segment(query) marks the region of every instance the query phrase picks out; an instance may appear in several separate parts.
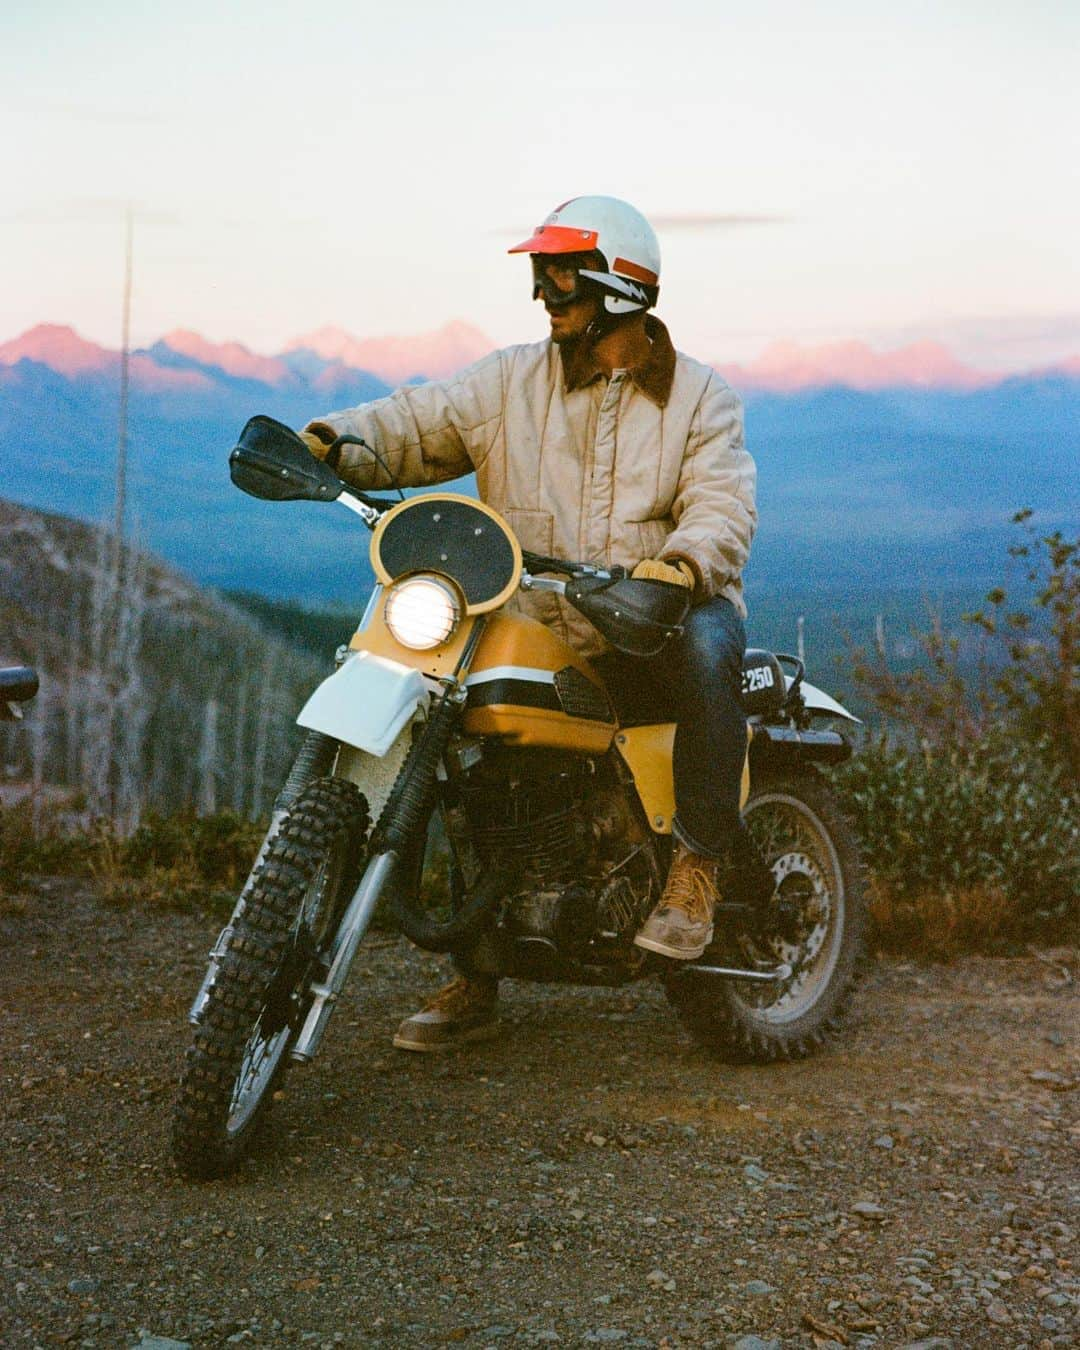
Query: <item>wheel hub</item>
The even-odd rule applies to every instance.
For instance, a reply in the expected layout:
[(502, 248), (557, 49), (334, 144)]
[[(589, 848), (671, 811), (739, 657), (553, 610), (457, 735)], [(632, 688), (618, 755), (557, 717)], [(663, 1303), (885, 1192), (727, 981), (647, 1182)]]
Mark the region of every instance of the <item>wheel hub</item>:
[(313, 939), (307, 927), (300, 927), (289, 949), (284, 955), (268, 991), (261, 1020), (263, 1032), (268, 1036), (291, 1024), (299, 1008), (299, 997), (308, 987), (310, 972), (317, 956)]
[(796, 956), (804, 961), (813, 959), (819, 950), (827, 928), (830, 907), (827, 884), (818, 866), (805, 852), (791, 851), (773, 861), (772, 870), (777, 883), (779, 918), (777, 930), (783, 944), (785, 960)]
[(766, 1003), (773, 1014), (780, 1013), (787, 1007), (802, 999), (806, 985), (813, 982), (815, 964), (825, 945), (830, 931), (831, 905), (828, 882), (820, 866), (810, 854), (799, 848), (790, 848), (771, 859), (770, 863), (777, 889), (770, 932), (762, 941), (753, 943), (755, 959), (792, 966), (792, 976), (782, 984), (772, 987)]

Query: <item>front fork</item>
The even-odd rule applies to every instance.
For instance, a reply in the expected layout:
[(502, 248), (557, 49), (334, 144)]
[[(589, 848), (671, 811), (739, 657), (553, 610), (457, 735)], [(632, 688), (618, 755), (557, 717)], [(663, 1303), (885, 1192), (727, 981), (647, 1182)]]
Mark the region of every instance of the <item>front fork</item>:
[(290, 1054), (295, 1061), (309, 1062), (314, 1056), (347, 979), (354, 957), (371, 921), (379, 900), (397, 885), (397, 873), (429, 815), (437, 772), (465, 697), (465, 684), (452, 676), (444, 680), (444, 694), (407, 757), (371, 836), (375, 850), (338, 928), (326, 978), (309, 986), (313, 1001)]

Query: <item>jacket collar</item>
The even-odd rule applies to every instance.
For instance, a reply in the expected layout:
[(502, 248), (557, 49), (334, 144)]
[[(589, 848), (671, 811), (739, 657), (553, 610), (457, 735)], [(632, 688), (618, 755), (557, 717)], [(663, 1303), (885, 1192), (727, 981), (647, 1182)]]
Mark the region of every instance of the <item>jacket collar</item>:
[[(645, 331), (651, 343), (650, 353), (645, 361), (629, 369), (629, 375), (636, 387), (661, 408), (665, 407), (670, 398), (676, 363), (676, 353), (665, 325), (656, 316), (648, 315), (645, 320)], [(565, 387), (568, 393), (589, 384), (603, 373), (596, 359), (593, 343), (585, 338), (576, 342), (563, 344), (560, 348)]]

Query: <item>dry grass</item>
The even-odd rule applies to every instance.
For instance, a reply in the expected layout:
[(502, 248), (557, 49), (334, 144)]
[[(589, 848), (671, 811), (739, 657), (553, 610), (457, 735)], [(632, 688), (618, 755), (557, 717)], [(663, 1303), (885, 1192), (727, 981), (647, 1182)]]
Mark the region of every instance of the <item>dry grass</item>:
[(870, 885), (870, 910), (876, 926), (879, 943), (887, 951), (947, 961), (966, 953), (999, 951), (1014, 925), (1015, 917), (1008, 895), (1001, 887), (990, 884), (973, 885), (949, 890), (926, 889), (904, 894), (877, 878), (872, 878)]
[(170, 816), (150, 815), (131, 836), (124, 838), (102, 820), (74, 828), (60, 812), (39, 812), (35, 823), (31, 802), (6, 809), (0, 817), (0, 894), (7, 912), (21, 912), (26, 906), (21, 893), (28, 878), (44, 875), (80, 876), (92, 881), (102, 899), (111, 904), (176, 909), (197, 907), (230, 908), (255, 856), (265, 827), (230, 813), (199, 817), (189, 812)]

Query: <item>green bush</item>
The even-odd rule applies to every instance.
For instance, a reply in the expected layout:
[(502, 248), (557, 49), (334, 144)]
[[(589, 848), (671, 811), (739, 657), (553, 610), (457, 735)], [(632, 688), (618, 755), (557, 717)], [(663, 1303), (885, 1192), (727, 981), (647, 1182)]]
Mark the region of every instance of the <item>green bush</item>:
[(35, 812), (33, 801), (28, 799), (0, 810), (0, 892), (14, 890), (28, 873), (70, 873), (87, 867), (92, 850), (92, 839), (83, 831), (74, 831), (66, 827), (57, 811)]
[(973, 743), (913, 749), (895, 746), (883, 738), (870, 743), (838, 775), (872, 870), (872, 905), (884, 945), (948, 955), (965, 948), (987, 949), (1030, 935), (1062, 939), (1074, 927), (1080, 882), (1080, 797), (1045, 742), (1030, 743), (1005, 726)]
[(887, 726), (840, 774), (872, 873), (872, 904), (885, 945), (946, 954), (1037, 934), (1051, 940), (1074, 936), (1080, 899), (1080, 692), (1077, 667), (1080, 645), (1080, 542), (1068, 542), (1058, 532), (1039, 537), (1024, 510), (1013, 517), (1025, 535), (1009, 552), (1025, 569), (1019, 601), (997, 586), (988, 595), (983, 609), (963, 617), (982, 643), (975, 670), (960, 660), (965, 643), (936, 623), (921, 637), (923, 667), (899, 676), (858, 652), (856, 672)]
[(264, 829), (232, 811), (203, 816), (188, 812), (167, 816), (155, 812), (149, 814), (131, 836), (120, 845), (120, 860), (133, 874), (142, 874), (155, 868), (168, 869), (180, 868), (209, 884), (228, 887), (240, 884), (246, 876)]

